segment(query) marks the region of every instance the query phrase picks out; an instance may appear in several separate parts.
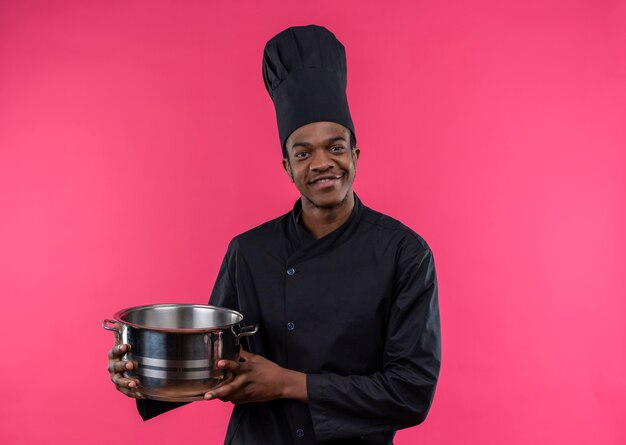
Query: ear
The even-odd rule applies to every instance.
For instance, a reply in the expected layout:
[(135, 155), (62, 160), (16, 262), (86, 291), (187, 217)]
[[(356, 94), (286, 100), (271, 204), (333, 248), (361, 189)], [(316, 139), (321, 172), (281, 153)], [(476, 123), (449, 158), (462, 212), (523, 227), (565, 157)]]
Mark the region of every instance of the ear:
[(288, 175), (292, 183), (293, 182), (294, 182), (293, 174), (292, 172), (290, 163), (288, 159), (286, 158), (285, 157), (282, 161), (283, 167), (284, 169)]
[(352, 150), (353, 161), (355, 166), (356, 167), (358, 160), (360, 156), (360, 148), (355, 146)]

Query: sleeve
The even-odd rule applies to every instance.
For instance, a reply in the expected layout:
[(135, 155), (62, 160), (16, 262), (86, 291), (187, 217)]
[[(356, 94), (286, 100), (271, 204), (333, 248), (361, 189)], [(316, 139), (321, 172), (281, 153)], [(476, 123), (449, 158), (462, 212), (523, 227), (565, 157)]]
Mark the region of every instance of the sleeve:
[(380, 433), (417, 425), (425, 419), (432, 403), (440, 368), (441, 356), (441, 341), (437, 283), (433, 255), (428, 247), (412, 243), (412, 248), (401, 249), (397, 269), (393, 303), (389, 315), (381, 371), (368, 375), (307, 374), (307, 388), (311, 415), (317, 440), (324, 441)]
[[(235, 243), (233, 239), (229, 245), (217, 276), (209, 302), (212, 305), (226, 307), (237, 310), (237, 295), (236, 288), (232, 279), (231, 270), (234, 270), (234, 263), (236, 255)], [(147, 399), (137, 399), (136, 403), (138, 412), (144, 421), (148, 420), (178, 407), (185, 405), (191, 402), (170, 402), (158, 401)]]
[[(237, 258), (239, 254), (239, 246), (238, 239), (234, 238), (229, 245), (217, 278), (209, 303), (211, 305), (222, 307), (241, 312), (238, 292), (237, 287)], [(241, 346), (246, 350), (250, 350), (247, 336), (241, 339)]]
[(236, 271), (237, 247), (238, 243), (235, 237), (229, 245), (218, 274), (209, 302), (210, 305), (228, 308), (238, 311), (239, 309), (238, 296), (236, 284)]

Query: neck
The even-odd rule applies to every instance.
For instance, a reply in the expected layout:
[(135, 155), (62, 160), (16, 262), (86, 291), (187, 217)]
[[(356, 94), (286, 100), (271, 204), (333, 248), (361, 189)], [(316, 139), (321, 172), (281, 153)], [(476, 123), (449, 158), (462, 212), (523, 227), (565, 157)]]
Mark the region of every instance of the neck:
[(331, 207), (322, 207), (318, 206), (303, 196), (301, 197), (302, 207), (302, 212), (301, 216), (303, 225), (315, 239), (319, 239), (332, 232), (338, 228), (347, 221), (354, 207), (354, 193), (350, 190), (343, 201), (338, 205)]

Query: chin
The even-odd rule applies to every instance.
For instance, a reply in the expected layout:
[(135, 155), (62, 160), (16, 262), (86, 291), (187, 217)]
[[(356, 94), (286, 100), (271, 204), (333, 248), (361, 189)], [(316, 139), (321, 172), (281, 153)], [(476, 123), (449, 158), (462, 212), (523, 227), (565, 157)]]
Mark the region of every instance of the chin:
[(346, 203), (348, 196), (348, 192), (342, 196), (332, 196), (325, 197), (309, 196), (305, 196), (308, 202), (318, 208), (323, 209), (333, 209), (341, 206)]

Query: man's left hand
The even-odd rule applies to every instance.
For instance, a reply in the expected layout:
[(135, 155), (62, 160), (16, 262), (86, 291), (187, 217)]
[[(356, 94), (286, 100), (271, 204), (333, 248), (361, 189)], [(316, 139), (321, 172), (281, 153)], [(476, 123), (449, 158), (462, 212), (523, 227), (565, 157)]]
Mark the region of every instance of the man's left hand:
[(299, 400), (303, 402), (307, 402), (306, 379), (305, 374), (283, 368), (271, 361), (259, 355), (253, 354), (242, 349), (240, 355), (240, 361), (220, 360), (217, 365), (219, 369), (229, 369), (234, 375), (234, 379), (224, 385), (205, 394), (205, 400), (217, 399), (237, 404), (259, 402), (263, 402), (281, 398), (289, 398)]

